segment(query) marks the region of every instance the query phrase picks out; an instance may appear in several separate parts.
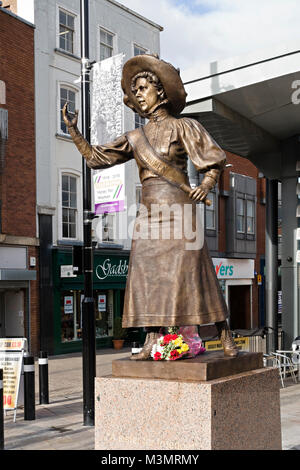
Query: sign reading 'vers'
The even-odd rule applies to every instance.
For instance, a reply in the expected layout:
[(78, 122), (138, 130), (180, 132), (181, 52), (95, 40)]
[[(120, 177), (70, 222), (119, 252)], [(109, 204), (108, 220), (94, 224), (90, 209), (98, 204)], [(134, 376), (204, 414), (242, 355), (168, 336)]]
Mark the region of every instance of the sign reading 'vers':
[(254, 278), (254, 259), (238, 259), (216, 258), (212, 258), (216, 273), (218, 279), (249, 279)]

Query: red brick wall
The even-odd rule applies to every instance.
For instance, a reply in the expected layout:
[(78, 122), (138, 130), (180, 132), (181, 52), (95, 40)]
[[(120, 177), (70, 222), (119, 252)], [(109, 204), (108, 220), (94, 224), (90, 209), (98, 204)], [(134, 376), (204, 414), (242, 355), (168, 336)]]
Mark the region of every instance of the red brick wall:
[[(35, 149), (35, 120), (34, 97), (34, 28), (0, 10), (0, 80), (4, 81), (6, 86), (6, 104), (1, 106), (8, 110), (8, 139), (6, 147), (4, 172), (0, 176), (0, 198), (2, 202), (2, 233), (18, 237), (29, 237), (35, 239), (36, 235), (36, 172)], [(30, 281), (30, 328), (31, 352), (36, 355), (39, 350), (39, 298), (38, 247), (28, 245), (28, 269), (36, 271), (36, 281)], [(30, 257), (36, 257), (36, 268), (29, 268)], [(25, 319), (25, 335), (28, 336), (29, 327), (26, 314)]]
[[(255, 271), (260, 274), (260, 257), (265, 254), (265, 205), (260, 202), (265, 198), (265, 179), (258, 178), (259, 171), (250, 161), (246, 159), (226, 151), (227, 159), (227, 164), (231, 164), (234, 166), (225, 169), (221, 177), (219, 187), (224, 190), (229, 191), (230, 187), (229, 174), (232, 172), (248, 176), (256, 179), (257, 183), (256, 225), (256, 248)], [(219, 200), (219, 252), (226, 252), (226, 231), (225, 208), (226, 198), (221, 196)], [(259, 326), (259, 288), (256, 277), (253, 281), (253, 285), (252, 289), (253, 294), (252, 298), (253, 304), (253, 319), (254, 327)]]
[(8, 139), (6, 147), (5, 168), (1, 178), (0, 189), (0, 197), (2, 201), (2, 232), (9, 235), (35, 237), (36, 233), (36, 185), (35, 162), (35, 122), (34, 99), (34, 28), (0, 10), (0, 79), (6, 83), (6, 105), (1, 106), (8, 110)]

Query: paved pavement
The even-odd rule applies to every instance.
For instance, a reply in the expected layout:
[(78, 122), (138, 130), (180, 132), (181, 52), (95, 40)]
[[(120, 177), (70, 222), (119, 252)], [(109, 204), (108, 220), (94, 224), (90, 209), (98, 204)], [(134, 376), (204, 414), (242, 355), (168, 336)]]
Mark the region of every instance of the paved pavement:
[[(24, 408), (18, 408), (16, 422), (13, 422), (13, 412), (9, 412), (4, 419), (4, 428), (5, 450), (94, 450), (94, 427), (83, 426), (82, 387), (82, 354), (71, 354), (62, 356), (54, 356), (49, 358), (49, 404), (39, 406), (38, 363), (35, 364), (36, 396), (36, 419), (32, 421), (24, 421)], [(295, 384), (289, 378), (285, 382), (286, 387), (280, 390), (283, 450), (300, 450), (300, 383)], [(128, 356), (131, 349), (124, 349), (120, 352), (112, 349), (97, 351), (96, 366), (97, 376), (111, 375), (111, 366), (112, 360)]]

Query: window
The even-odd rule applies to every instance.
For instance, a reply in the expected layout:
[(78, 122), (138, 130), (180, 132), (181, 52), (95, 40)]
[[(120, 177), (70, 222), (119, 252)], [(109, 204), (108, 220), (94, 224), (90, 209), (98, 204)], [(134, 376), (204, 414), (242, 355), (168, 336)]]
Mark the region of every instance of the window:
[(62, 175), (62, 238), (68, 238), (75, 239), (77, 236), (76, 223), (77, 225), (77, 178), (73, 176), (69, 175)]
[(65, 343), (65, 342), (81, 340), (82, 336), (82, 308), (81, 301), (82, 303), (83, 293), (80, 291), (75, 291), (71, 290), (69, 291), (63, 291), (61, 294), (61, 342)]
[(139, 209), (141, 203), (142, 195), (142, 187), (139, 183), (137, 186), (136, 184), (136, 210), (138, 213)]
[(145, 118), (141, 116), (137, 113), (134, 113), (135, 117), (135, 129), (136, 129), (145, 125)]
[(100, 29), (100, 61), (109, 58), (113, 56), (113, 43), (114, 35), (111, 33), (101, 28)]
[(141, 47), (136, 45), (135, 43), (134, 46), (134, 56), (136, 56), (141, 55), (146, 53), (147, 51), (146, 49), (142, 48)]
[(75, 17), (71, 14), (59, 8), (59, 48), (65, 51), (74, 54), (74, 41), (75, 31), (74, 27)]
[(245, 203), (244, 199), (240, 198), (237, 198), (236, 221), (237, 219), (237, 232), (242, 233), (246, 232), (245, 231)]
[[(255, 201), (251, 199), (244, 199), (238, 196), (237, 201), (236, 217), (237, 223), (237, 233), (245, 233), (251, 235), (255, 235)], [(246, 226), (244, 225), (246, 221)]]
[(60, 131), (61, 131), (65, 134), (69, 133), (66, 125), (63, 120), (62, 113), (63, 106), (64, 106), (67, 101), (68, 103), (68, 109), (70, 117), (76, 116), (75, 115), (75, 105), (76, 93), (75, 91), (65, 87), (66, 86), (62, 86), (61, 88), (60, 86)]
[(211, 205), (209, 206), (205, 206), (206, 210), (206, 229), (213, 230), (217, 229), (216, 228), (216, 210), (215, 206), (216, 202), (216, 194), (212, 192), (211, 192), (207, 194), (207, 199), (211, 201)]
[(247, 234), (254, 234), (254, 224), (255, 212), (254, 201), (252, 200), (247, 200)]
[[(140, 116), (138, 113), (134, 113), (135, 125), (135, 129), (139, 128), (145, 125), (145, 118)], [(146, 50), (134, 44), (134, 56), (136, 56), (144, 54), (147, 52)]]
[(103, 223), (102, 221), (103, 226), (103, 230), (102, 241), (105, 242), (114, 242), (115, 224), (116, 222), (114, 213), (110, 214), (104, 214), (103, 217)]

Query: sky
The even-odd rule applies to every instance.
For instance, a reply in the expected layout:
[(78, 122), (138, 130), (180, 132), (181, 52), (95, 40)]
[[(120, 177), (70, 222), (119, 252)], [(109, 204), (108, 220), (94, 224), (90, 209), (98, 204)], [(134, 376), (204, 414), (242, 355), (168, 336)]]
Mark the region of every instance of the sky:
[(299, 0), (147, 0), (117, 0), (122, 4), (162, 26), (164, 30), (161, 34), (161, 58), (170, 62), (181, 70), (181, 74), (185, 80), (198, 78), (198, 71), (203, 64), (252, 53), (262, 49), (269, 50), (287, 43), (292, 51), (300, 48), (300, 39)]
[[(120, 3), (162, 26), (165, 30), (161, 33), (161, 58), (180, 68), (183, 81), (191, 80), (203, 76), (200, 70), (208, 69), (209, 63), (238, 56), (242, 56), (262, 50), (268, 50), (267, 55), (274, 49), (286, 45), (290, 51), (300, 49), (300, 39), (299, 0), (116, 0)], [(25, 12), (30, 10), (33, 0), (22, 0)], [(32, 20), (24, 14), (25, 19)]]

